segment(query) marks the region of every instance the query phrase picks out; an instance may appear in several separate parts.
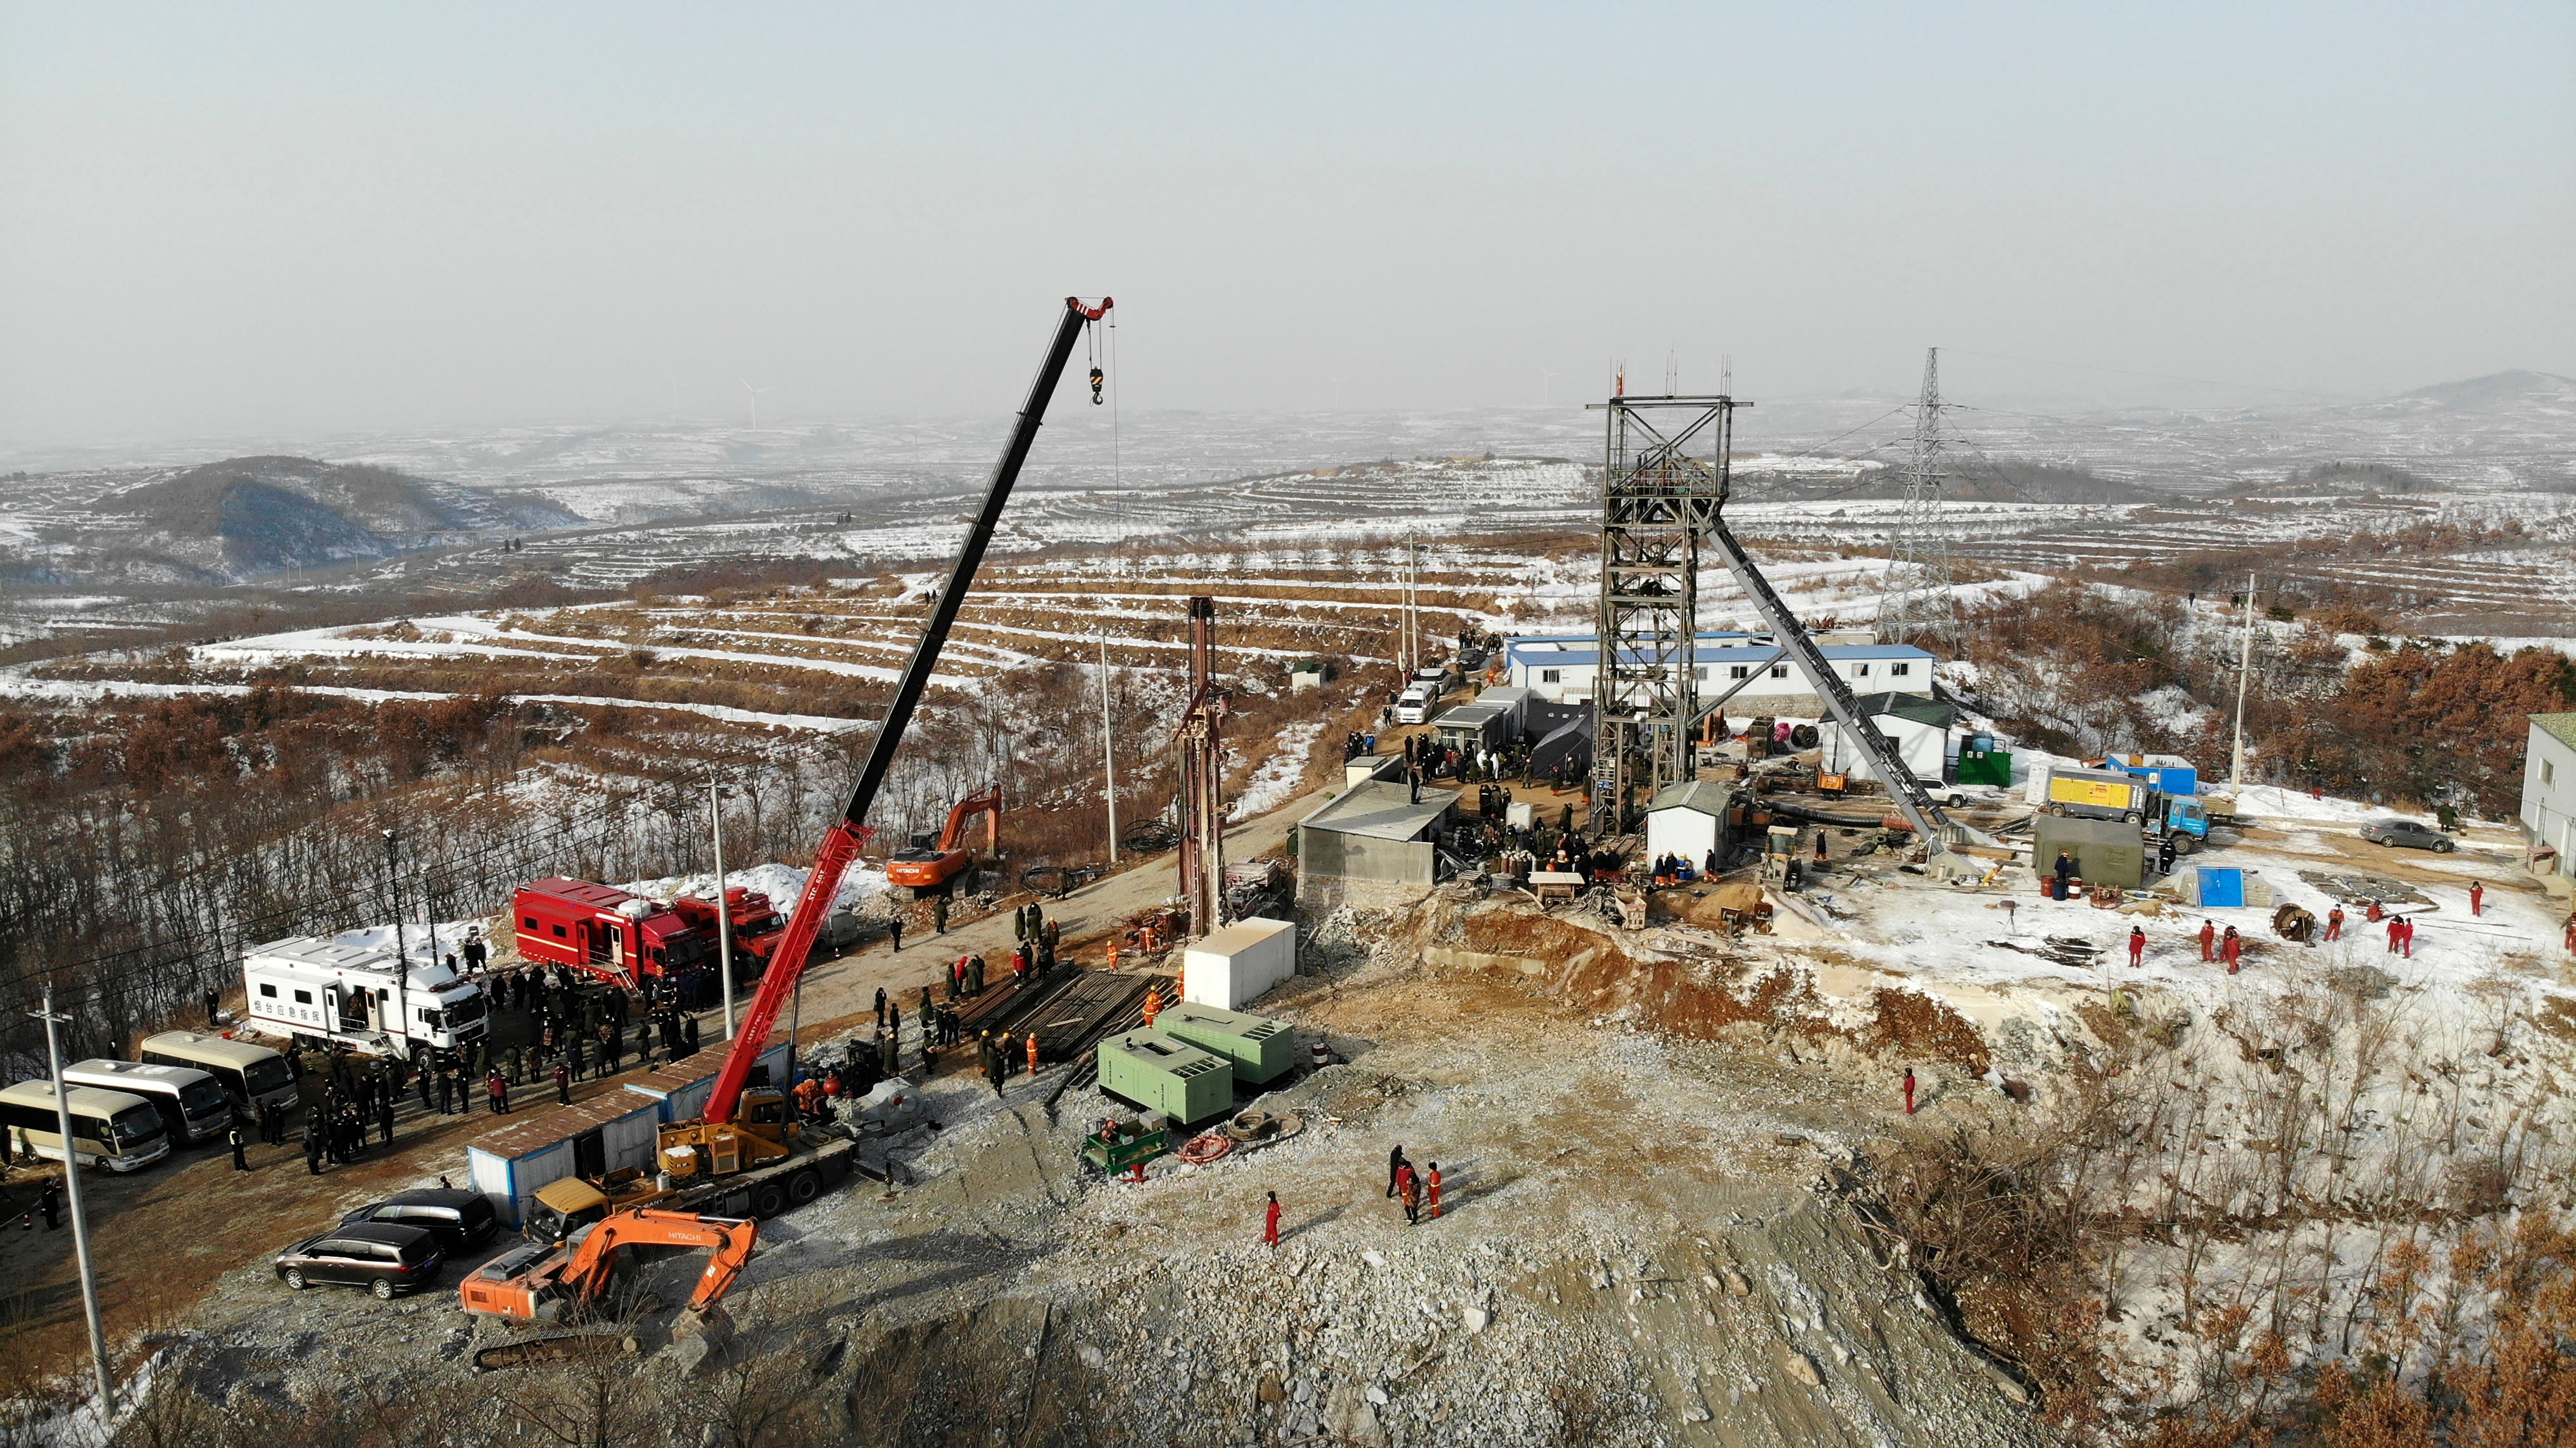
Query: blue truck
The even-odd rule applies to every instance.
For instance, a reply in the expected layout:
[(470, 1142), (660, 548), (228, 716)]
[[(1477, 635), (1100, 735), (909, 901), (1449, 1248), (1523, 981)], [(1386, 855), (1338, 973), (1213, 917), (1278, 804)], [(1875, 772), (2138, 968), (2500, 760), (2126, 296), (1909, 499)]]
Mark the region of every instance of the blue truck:
[[(2200, 800), (2197, 766), (2176, 756), (2131, 753), (2109, 755), (2102, 764), (2106, 770), (2130, 775), (2148, 782), (2159, 796), (2160, 814), (2166, 833), (2176, 838), (2177, 853), (2186, 854), (2207, 840), (2212, 814)], [(2193, 844), (2183, 843), (2186, 836)]]

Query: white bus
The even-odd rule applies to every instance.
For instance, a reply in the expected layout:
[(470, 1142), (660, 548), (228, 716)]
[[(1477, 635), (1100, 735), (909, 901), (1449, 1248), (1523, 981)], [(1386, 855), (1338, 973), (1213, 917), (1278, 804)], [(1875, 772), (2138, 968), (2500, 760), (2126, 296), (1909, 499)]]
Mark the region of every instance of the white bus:
[(157, 1109), (169, 1134), (180, 1144), (196, 1143), (221, 1133), (234, 1119), (231, 1101), (221, 1084), (209, 1073), (200, 1069), (92, 1058), (64, 1068), (63, 1079), (73, 1085), (121, 1092), (140, 1097)]
[[(144, 1099), (122, 1092), (69, 1086), (66, 1094), (74, 1140), (71, 1150), (82, 1163), (118, 1172), (134, 1171), (168, 1156), (170, 1145), (160, 1114)], [(50, 1080), (33, 1080), (0, 1091), (0, 1130), (5, 1130), (13, 1147), (23, 1144), (45, 1159), (66, 1160), (66, 1149), (61, 1135), (54, 1087)]]
[(289, 1064), (280, 1053), (259, 1045), (191, 1031), (177, 1030), (151, 1035), (142, 1042), (137, 1056), (143, 1064), (186, 1068), (212, 1075), (238, 1111), (254, 1115), (257, 1104), (272, 1103), (282, 1111), (295, 1111), (300, 1100)]

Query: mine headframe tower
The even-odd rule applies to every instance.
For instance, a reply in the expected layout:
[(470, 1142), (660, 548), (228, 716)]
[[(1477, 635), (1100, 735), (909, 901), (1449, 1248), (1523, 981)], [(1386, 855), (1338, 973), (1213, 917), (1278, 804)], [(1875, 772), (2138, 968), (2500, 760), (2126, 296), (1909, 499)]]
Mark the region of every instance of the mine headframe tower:
[(1693, 740), (1702, 712), (1693, 654), (1698, 625), (1698, 573), (1729, 488), (1732, 410), (1737, 405), (1730, 396), (1618, 396), (1594, 407), (1607, 413), (1600, 533), (1599, 659), (1594, 679), (1595, 734), (1593, 820), (1596, 835), (1627, 830), (1656, 790), (1695, 778)]

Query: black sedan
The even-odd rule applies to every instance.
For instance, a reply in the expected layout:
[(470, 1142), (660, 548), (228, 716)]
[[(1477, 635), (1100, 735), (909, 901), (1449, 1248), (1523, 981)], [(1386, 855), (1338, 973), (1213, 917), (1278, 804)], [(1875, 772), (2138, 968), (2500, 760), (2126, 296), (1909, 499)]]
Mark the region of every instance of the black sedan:
[(299, 1291), (316, 1284), (363, 1286), (381, 1301), (435, 1281), (444, 1260), (435, 1237), (426, 1230), (387, 1223), (364, 1222), (345, 1224), (294, 1245), (279, 1254), (274, 1265), (280, 1278), (291, 1288)]
[(438, 1189), (418, 1189), (401, 1192), (343, 1217), (343, 1226), (366, 1222), (393, 1224), (427, 1230), (435, 1237), (443, 1254), (453, 1256), (482, 1245), (497, 1232), (497, 1216), (489, 1200), (477, 1192)]
[(2452, 853), (2457, 846), (2451, 838), (2437, 829), (2411, 820), (2391, 818), (2370, 822), (2361, 828), (2361, 838), (2386, 846), (2423, 849), (2441, 853)]

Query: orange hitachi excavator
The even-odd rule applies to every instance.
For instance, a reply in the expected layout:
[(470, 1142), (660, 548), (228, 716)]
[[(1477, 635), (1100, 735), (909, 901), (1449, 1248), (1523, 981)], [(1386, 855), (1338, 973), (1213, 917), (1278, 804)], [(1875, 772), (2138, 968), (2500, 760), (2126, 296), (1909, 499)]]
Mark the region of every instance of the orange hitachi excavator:
[(560, 1321), (596, 1304), (608, 1288), (620, 1253), (629, 1246), (660, 1245), (709, 1248), (711, 1253), (688, 1307), (700, 1314), (727, 1292), (752, 1256), (757, 1236), (754, 1221), (638, 1208), (611, 1214), (561, 1246), (529, 1245), (500, 1255), (468, 1277), (461, 1287), (462, 1306), (468, 1311), (528, 1321)]
[(968, 823), (980, 815), (986, 823), (986, 854), (998, 854), (998, 823), (1004, 807), (999, 783), (964, 798), (954, 806), (935, 845), (910, 847), (890, 855), (886, 873), (892, 885), (913, 887), (917, 898), (946, 892), (972, 861), (972, 852), (963, 845)]

